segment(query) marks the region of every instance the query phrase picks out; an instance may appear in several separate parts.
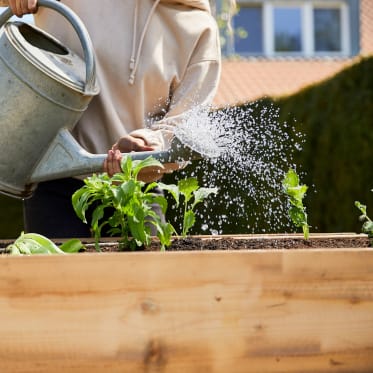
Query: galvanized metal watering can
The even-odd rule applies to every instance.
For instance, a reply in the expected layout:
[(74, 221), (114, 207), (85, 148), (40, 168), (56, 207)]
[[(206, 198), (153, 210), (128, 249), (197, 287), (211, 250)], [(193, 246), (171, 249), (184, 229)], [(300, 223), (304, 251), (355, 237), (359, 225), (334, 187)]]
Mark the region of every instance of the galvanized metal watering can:
[[(69, 133), (86, 109), (91, 100), (99, 91), (96, 81), (94, 53), (88, 33), (80, 19), (66, 6), (58, 2), (49, 0), (39, 0), (37, 5), (50, 8), (58, 12), (70, 22), (79, 37), (84, 54), (84, 61), (52, 36), (33, 26), (22, 22), (7, 22), (13, 14), (9, 8), (0, 15), (0, 188), (0, 192), (15, 197), (25, 198), (31, 196), (38, 182), (66, 177), (76, 176), (101, 171), (106, 154), (91, 154), (84, 150)], [(192, 159), (201, 158), (201, 151), (192, 150), (192, 144), (184, 145), (185, 139), (181, 140), (176, 135), (169, 151), (129, 153), (132, 159), (143, 159), (151, 155), (163, 163), (172, 162), (182, 159)]]

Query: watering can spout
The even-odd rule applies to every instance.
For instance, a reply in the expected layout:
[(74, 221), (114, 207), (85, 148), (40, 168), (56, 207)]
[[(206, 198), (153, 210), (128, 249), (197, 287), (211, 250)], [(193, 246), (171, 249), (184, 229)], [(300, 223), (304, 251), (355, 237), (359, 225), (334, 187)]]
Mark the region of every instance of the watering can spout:
[[(107, 154), (93, 154), (86, 151), (74, 138), (68, 129), (62, 128), (58, 133), (43, 156), (39, 161), (28, 180), (28, 184), (32, 184), (54, 179), (86, 175), (103, 171), (103, 164)], [(220, 153), (217, 147), (214, 153), (202, 153), (190, 144), (186, 144), (186, 138), (184, 133), (182, 140), (176, 134), (172, 139), (169, 150), (159, 151), (133, 152), (129, 153), (122, 153), (123, 157), (129, 156), (133, 160), (143, 160), (151, 156), (163, 164), (172, 163), (182, 163), (208, 157), (217, 157)]]
[[(43, 156), (36, 167), (33, 171), (28, 183), (31, 184), (49, 180), (70, 177), (85, 175), (103, 171), (103, 163), (107, 154), (92, 154), (83, 149), (71, 134), (69, 130), (65, 128), (60, 130), (50, 145), (47, 151)], [(143, 160), (151, 155), (162, 163), (178, 162), (178, 156), (171, 150), (167, 151), (155, 151), (123, 153), (123, 156), (129, 156), (134, 160)]]

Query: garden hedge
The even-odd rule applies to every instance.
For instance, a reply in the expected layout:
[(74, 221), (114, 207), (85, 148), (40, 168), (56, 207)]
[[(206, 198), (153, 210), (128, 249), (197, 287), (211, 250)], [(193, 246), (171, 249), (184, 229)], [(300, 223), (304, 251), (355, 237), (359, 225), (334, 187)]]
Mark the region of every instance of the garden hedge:
[(360, 232), (361, 224), (358, 220), (359, 212), (354, 205), (354, 201), (358, 200), (368, 206), (368, 213), (373, 211), (373, 141), (373, 57), (367, 57), (336, 75), (332, 78), (314, 86), (305, 89), (293, 96), (281, 98), (274, 103), (280, 107), (280, 117), (282, 121), (289, 121), (296, 117), (296, 127), (305, 133), (306, 142), (303, 151), (298, 154), (297, 163), (302, 165), (305, 175), (303, 180), (310, 188), (306, 200), (311, 226), (321, 232)]

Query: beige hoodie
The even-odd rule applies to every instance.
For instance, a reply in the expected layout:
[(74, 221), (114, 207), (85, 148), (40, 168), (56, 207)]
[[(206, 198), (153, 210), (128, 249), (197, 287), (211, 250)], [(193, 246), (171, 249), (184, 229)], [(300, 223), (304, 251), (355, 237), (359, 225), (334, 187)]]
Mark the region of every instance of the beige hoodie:
[[(95, 48), (98, 80), (101, 92), (93, 100), (72, 133), (83, 147), (93, 153), (106, 153), (120, 137), (129, 133), (145, 139), (146, 143), (160, 149), (167, 149), (173, 126), (179, 122), (185, 112), (197, 105), (207, 105), (211, 103), (216, 91), (220, 74), (220, 50), (217, 26), (211, 14), (208, 0), (63, 0), (63, 2), (78, 14), (87, 28)], [(48, 9), (41, 8), (36, 16), (36, 24), (56, 37), (69, 48), (81, 53), (80, 44), (72, 28), (60, 15)]]

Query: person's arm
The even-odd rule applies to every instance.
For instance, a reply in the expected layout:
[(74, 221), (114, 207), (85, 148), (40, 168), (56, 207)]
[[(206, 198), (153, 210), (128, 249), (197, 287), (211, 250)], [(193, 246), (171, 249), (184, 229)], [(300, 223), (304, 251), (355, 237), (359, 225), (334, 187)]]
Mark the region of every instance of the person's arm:
[(174, 127), (180, 123), (182, 123), (192, 110), (200, 106), (208, 109), (211, 105), (217, 90), (220, 78), (221, 68), (220, 45), (218, 39), (218, 30), (213, 28), (207, 30), (201, 37), (195, 49), (189, 64), (183, 77), (176, 85), (173, 89), (170, 106), (168, 111), (162, 120), (154, 122), (149, 128), (141, 129), (131, 132), (130, 135), (137, 137), (143, 138), (146, 144), (154, 147), (158, 150), (164, 150), (168, 148), (173, 135)]
[(36, 13), (37, 9), (37, 0), (10, 0), (6, 1), (3, 1), (0, 5), (8, 5), (11, 9), (14, 15), (21, 17), (25, 14), (34, 13)]
[[(186, 118), (193, 117), (192, 111), (198, 109), (198, 107), (208, 110), (211, 105), (217, 89), (220, 73), (220, 64), (215, 61), (205, 61), (190, 66), (182, 82), (174, 92), (169, 110), (163, 119), (155, 122), (148, 128), (138, 130), (131, 132), (132, 136), (143, 138), (147, 144), (151, 144), (158, 149), (163, 150), (167, 149), (173, 136), (175, 126), (184, 122)], [(196, 110), (195, 115), (199, 115)]]

